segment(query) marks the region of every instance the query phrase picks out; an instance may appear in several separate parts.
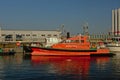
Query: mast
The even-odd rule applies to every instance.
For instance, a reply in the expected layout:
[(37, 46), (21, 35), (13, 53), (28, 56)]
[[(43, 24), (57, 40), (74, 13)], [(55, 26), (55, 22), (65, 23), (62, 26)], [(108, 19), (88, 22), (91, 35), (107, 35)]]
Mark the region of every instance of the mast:
[(0, 28), (0, 41), (2, 41), (2, 40), (1, 33), (2, 35), (1, 25)]
[(88, 23), (86, 23), (83, 27), (83, 35), (89, 35), (88, 30)]

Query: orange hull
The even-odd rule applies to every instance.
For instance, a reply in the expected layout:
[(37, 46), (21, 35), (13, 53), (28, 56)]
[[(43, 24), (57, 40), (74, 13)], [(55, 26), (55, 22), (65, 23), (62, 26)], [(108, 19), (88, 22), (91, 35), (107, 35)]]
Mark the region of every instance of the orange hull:
[(32, 47), (30, 48), (34, 51), (30, 54), (34, 56), (40, 55), (41, 56), (43, 56), (47, 55), (48, 56), (84, 56), (97, 55), (103, 55), (106, 54), (104, 55), (108, 54), (109, 56), (110, 53), (108, 49), (104, 49), (92, 50), (66, 50), (58, 49), (60, 50), (54, 49), (51, 48), (51, 49), (44, 48)]

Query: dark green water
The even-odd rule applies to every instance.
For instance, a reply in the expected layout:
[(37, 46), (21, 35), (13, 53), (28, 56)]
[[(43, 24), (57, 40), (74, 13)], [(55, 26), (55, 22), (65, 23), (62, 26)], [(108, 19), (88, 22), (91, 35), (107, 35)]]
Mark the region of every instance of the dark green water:
[(116, 53), (119, 54), (112, 57), (67, 57), (43, 56), (36, 56), (29, 58), (25, 58), (19, 53), (14, 56), (0, 56), (0, 80), (108, 80), (106, 79), (113, 80), (120, 80), (120, 53)]

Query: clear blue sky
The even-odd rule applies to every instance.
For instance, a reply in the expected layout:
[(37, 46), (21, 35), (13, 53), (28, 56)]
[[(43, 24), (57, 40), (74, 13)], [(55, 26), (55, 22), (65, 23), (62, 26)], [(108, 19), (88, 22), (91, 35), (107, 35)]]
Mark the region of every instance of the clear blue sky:
[(54, 30), (58, 28), (63, 24), (64, 24), (66, 31), (68, 31), (72, 33), (82, 33), (83, 26), (86, 22), (88, 23), (89, 31), (90, 33), (94, 33), (105, 32), (109, 31), (111, 27), (111, 12), (113, 9), (120, 8), (120, 0), (0, 0), (0, 26), (2, 26), (2, 29), (18, 29), (33, 30)]

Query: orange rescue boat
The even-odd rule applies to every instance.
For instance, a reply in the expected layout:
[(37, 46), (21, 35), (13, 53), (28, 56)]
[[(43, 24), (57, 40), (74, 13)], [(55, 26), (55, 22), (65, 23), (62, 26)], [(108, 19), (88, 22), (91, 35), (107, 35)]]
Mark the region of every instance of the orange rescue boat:
[(47, 56), (45, 55), (50, 56), (110, 56), (114, 54), (110, 53), (109, 49), (105, 47), (103, 48), (102, 48), (98, 46), (98, 47), (95, 45), (91, 44), (89, 40), (89, 36), (83, 35), (76, 35), (78, 36), (74, 36), (65, 40), (64, 40), (61, 42), (54, 44), (50, 47), (29, 47), (33, 50), (32, 51), (31, 55), (34, 56), (40, 55), (43, 56)]

